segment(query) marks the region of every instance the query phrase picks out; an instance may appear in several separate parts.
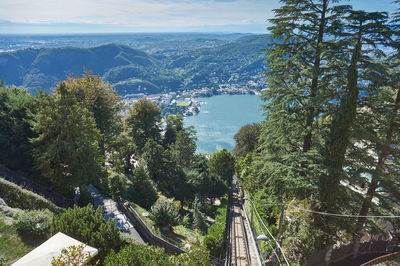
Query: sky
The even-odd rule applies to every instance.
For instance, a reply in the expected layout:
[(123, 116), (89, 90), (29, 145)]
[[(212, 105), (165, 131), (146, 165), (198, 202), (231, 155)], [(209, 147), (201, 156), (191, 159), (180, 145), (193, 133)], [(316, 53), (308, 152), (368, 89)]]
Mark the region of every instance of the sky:
[[(268, 19), (273, 17), (273, 9), (279, 7), (279, 0), (0, 0), (0, 33), (94, 33), (139, 32), (220, 32), (267, 33)], [(357, 9), (363, 9), (369, 11), (385, 11), (392, 12), (396, 7), (392, 0), (352, 0), (342, 2), (351, 4)]]

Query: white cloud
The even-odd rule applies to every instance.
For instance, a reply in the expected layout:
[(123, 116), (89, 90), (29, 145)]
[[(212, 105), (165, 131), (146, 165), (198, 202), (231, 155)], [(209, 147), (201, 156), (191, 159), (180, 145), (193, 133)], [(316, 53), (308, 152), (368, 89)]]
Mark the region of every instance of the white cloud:
[(0, 16), (3, 20), (7, 20), (15, 22), (32, 23), (48, 22), (59, 23), (89, 23), (126, 25), (138, 27), (154, 27), (159, 26), (166, 27), (219, 25), (232, 24), (244, 24), (250, 21), (257, 23), (264, 23), (266, 19), (270, 16), (272, 7), (278, 6), (278, 0), (263, 1), (257, 0), (182, 0), (175, 1), (169, 0), (52, 0), (40, 0), (36, 1), (28, 0), (1, 0), (0, 5)]

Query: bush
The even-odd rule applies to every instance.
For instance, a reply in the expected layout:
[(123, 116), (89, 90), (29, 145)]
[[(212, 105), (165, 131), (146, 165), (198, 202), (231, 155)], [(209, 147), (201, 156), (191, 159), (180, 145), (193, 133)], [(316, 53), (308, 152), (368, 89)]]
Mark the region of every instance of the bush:
[(16, 226), (19, 233), (22, 234), (27, 234), (35, 237), (44, 238), (50, 234), (53, 218), (53, 213), (47, 209), (43, 210), (39, 210), (21, 211), (18, 213)]
[(17, 185), (6, 180), (0, 177), (0, 195), (9, 206), (15, 208), (26, 209), (31, 210), (44, 209), (48, 209), (54, 212), (60, 212), (61, 208), (57, 207), (55, 204), (41, 196), (30, 191), (22, 188)]
[(171, 261), (169, 256), (166, 254), (164, 249), (156, 247), (136, 244), (131, 244), (121, 250), (120, 252), (116, 253), (112, 251), (106, 258), (103, 265), (109, 266), (132, 265), (132, 266), (151, 265), (166, 265), (164, 266), (174, 265)]
[(157, 191), (155, 187), (146, 170), (142, 167), (139, 167), (134, 170), (133, 174), (130, 178), (131, 183), (128, 189), (127, 194), (127, 198), (132, 201), (144, 208), (148, 209), (157, 201), (158, 197)]
[(205, 266), (212, 265), (209, 260), (209, 253), (204, 248), (200, 248), (196, 247), (193, 251), (176, 256), (169, 256), (166, 254), (164, 249), (152, 246), (141, 245), (137, 244), (132, 244), (125, 247), (120, 252), (116, 253), (112, 251), (106, 258), (103, 265), (110, 266), (130, 265), (135, 266), (149, 265), (160, 266), (171, 266), (175, 265), (186, 266), (193, 266), (198, 265)]
[(122, 244), (122, 242), (118, 228), (116, 227), (116, 223), (113, 219), (109, 219), (107, 223), (104, 220), (102, 208), (100, 206), (96, 211), (90, 203), (89, 205), (82, 207), (74, 206), (74, 208), (70, 208), (60, 215), (59, 219), (55, 219), (54, 226), (54, 233), (58, 232), (62, 232), (82, 242), (99, 249), (99, 258), (102, 259), (112, 250), (118, 250)]
[(150, 217), (155, 223), (157, 225), (161, 227), (165, 226), (169, 226), (171, 227), (180, 224), (180, 220), (179, 209), (172, 204), (165, 201), (159, 200), (151, 207), (151, 217)]

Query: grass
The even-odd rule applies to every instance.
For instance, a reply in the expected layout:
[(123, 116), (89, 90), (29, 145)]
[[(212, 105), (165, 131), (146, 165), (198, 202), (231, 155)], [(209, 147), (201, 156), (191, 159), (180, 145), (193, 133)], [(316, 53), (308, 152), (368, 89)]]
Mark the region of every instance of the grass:
[(182, 106), (184, 107), (188, 106), (189, 102), (185, 101), (180, 101), (179, 103), (178, 101), (176, 105), (178, 106)]
[(13, 221), (7, 218), (0, 214), (0, 258), (3, 257), (5, 265), (9, 265), (13, 263), (20, 258), (44, 242), (44, 240), (27, 237), (21, 237), (16, 230), (16, 228)]

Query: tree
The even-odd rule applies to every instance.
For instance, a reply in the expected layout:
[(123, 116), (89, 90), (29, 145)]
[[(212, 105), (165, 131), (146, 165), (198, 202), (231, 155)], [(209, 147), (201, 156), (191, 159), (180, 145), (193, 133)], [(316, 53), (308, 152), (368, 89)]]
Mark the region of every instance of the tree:
[(102, 172), (102, 162), (99, 148), (100, 134), (96, 126), (95, 121), (90, 112), (77, 103), (76, 99), (66, 88), (65, 83), (60, 83), (57, 88), (57, 93), (54, 95), (49, 95), (43, 94), (39, 96), (38, 103), (40, 107), (32, 122), (33, 130), (37, 136), (31, 139), (34, 148), (33, 152), (36, 166), (41, 172), (42, 176), (49, 180), (58, 190), (66, 192), (71, 192), (73, 187), (82, 185), (87, 183)]
[(182, 222), (181, 221), (178, 208), (172, 204), (166, 201), (160, 200), (158, 200), (151, 208), (151, 217), (152, 219), (159, 227), (168, 226), (170, 227), (178, 225)]
[(228, 184), (230, 184), (233, 176), (234, 175), (234, 171), (235, 159), (231, 153), (230, 153), (225, 149), (221, 150), (212, 154), (208, 163), (210, 173), (215, 174), (221, 177), (222, 180)]
[(183, 117), (180, 115), (169, 115), (166, 120), (166, 126), (163, 143), (164, 141), (164, 146), (166, 147), (171, 144), (175, 143), (177, 134), (179, 131), (183, 130)]
[[(120, 114), (122, 107), (120, 101), (120, 97), (111, 86), (110, 84), (105, 82), (98, 76), (94, 75), (90, 72), (86, 72), (82, 78), (68, 78), (65, 82), (65, 87), (76, 99), (82, 106), (92, 113), (96, 123), (96, 126), (99, 130), (101, 134), (100, 149), (104, 156), (106, 148), (110, 151), (116, 138), (122, 131), (121, 117)], [(56, 88), (56, 95), (58, 92)]]
[(234, 138), (236, 142), (235, 149), (234, 147), (233, 154), (237, 157), (241, 157), (246, 156), (247, 153), (252, 152), (255, 150), (259, 135), (261, 127), (262, 126), (258, 123), (254, 123), (252, 124), (248, 124), (244, 126), (235, 134)]
[(145, 168), (140, 165), (134, 169), (133, 174), (128, 177), (131, 182), (128, 189), (127, 194), (128, 199), (129, 199), (146, 209), (150, 209), (151, 206), (157, 201), (158, 197), (157, 191)]
[(152, 139), (148, 139), (143, 149), (142, 159), (144, 160), (147, 169), (152, 180), (162, 187), (165, 187), (167, 173), (165, 167), (165, 162), (166, 160), (165, 155), (165, 151), (162, 145), (158, 144), (157, 142)]
[[(352, 11), (347, 18), (348, 22), (348, 27), (346, 33), (346, 37), (351, 48), (351, 58), (346, 77), (347, 80), (345, 84), (344, 91), (337, 110), (333, 116), (326, 142), (324, 150), (324, 164), (326, 172), (321, 175), (319, 179), (319, 205), (317, 209), (329, 212), (336, 212), (341, 209), (341, 205), (337, 200), (340, 196), (340, 181), (344, 179), (343, 169), (347, 150), (350, 144), (350, 136), (352, 127), (353, 127), (359, 100), (359, 83), (360, 63), (368, 64), (372, 61), (368, 55), (371, 50), (363, 49), (363, 44), (376, 45), (390, 35), (386, 28), (387, 14), (377, 12), (369, 13), (362, 11)], [(321, 218), (320, 225), (325, 224), (325, 229), (329, 236), (327, 236), (327, 245), (333, 246), (333, 239), (330, 237), (337, 232), (334, 220), (329, 217)]]
[(33, 169), (33, 161), (29, 139), (35, 136), (31, 129), (29, 121), (31, 120), (34, 113), (34, 97), (28, 93), (26, 89), (14, 87), (5, 87), (4, 84), (0, 85), (0, 151), (0, 163), (8, 167), (13, 170), (21, 172), (30, 173)]
[(135, 103), (129, 111), (126, 118), (126, 122), (128, 133), (138, 148), (140, 155), (143, 151), (143, 149), (148, 139), (151, 139), (158, 143), (160, 142), (161, 138), (161, 130), (160, 126), (161, 122), (161, 112), (159, 107), (149, 100), (145, 99), (141, 99)]
[(190, 167), (193, 161), (196, 150), (196, 145), (195, 141), (196, 141), (195, 131), (191, 128), (187, 128), (177, 132), (176, 140), (170, 147), (171, 152), (172, 156), (178, 167), (182, 168), (186, 167), (186, 168)]
[(54, 232), (62, 232), (82, 242), (99, 249), (98, 257), (102, 260), (111, 250), (118, 251), (122, 244), (122, 241), (120, 237), (120, 233), (116, 225), (115, 220), (109, 219), (106, 224), (104, 219), (102, 207), (98, 207), (96, 211), (90, 203), (89, 205), (82, 207), (74, 206), (74, 208), (70, 208), (61, 214), (59, 218), (54, 221)]

